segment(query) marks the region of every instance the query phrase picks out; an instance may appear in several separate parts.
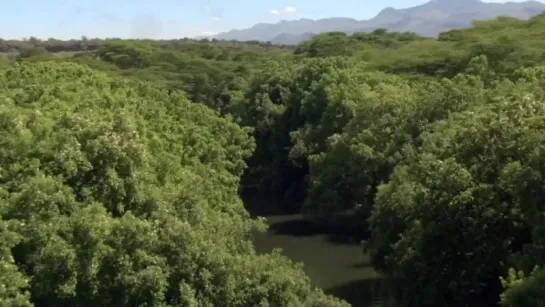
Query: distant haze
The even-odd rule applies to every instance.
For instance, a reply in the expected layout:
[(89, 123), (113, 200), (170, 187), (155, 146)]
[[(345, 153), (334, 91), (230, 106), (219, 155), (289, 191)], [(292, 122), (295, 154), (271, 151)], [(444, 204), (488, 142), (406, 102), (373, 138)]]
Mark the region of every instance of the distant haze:
[(436, 37), (439, 33), (454, 29), (469, 27), (474, 20), (485, 20), (503, 16), (515, 17), (521, 19), (528, 19), (545, 11), (545, 4), (536, 1), (497, 3), (490, 3), (477, 0), (433, 0), (421, 5), (403, 9), (385, 8), (376, 16), (368, 20), (359, 20), (341, 17), (320, 19), (316, 20), (310, 19), (303, 19), (288, 21), (282, 21), (274, 24), (268, 23), (257, 24), (248, 29), (234, 30), (216, 35), (211, 37), (218, 39), (248, 41), (248, 40), (269, 41), (278, 44), (296, 44), (311, 38), (314, 34), (336, 31), (349, 33), (360, 32), (369, 32), (379, 28), (384, 28), (390, 31), (402, 32), (409, 31), (425, 36)]

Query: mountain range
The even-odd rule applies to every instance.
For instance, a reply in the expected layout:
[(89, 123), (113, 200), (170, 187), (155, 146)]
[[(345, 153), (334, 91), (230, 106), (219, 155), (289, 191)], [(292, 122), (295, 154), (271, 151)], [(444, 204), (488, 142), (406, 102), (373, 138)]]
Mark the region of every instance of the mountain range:
[(414, 32), (423, 36), (436, 37), (439, 33), (454, 29), (470, 27), (474, 20), (484, 20), (493, 19), (500, 16), (508, 16), (523, 19), (528, 19), (545, 11), (545, 4), (535, 1), (496, 3), (486, 3), (479, 0), (433, 0), (424, 4), (404, 9), (397, 9), (389, 7), (384, 9), (376, 16), (368, 20), (358, 20), (344, 17), (328, 18), (315, 20), (309, 19), (303, 19), (288, 21), (281, 21), (275, 24), (267, 23), (259, 23), (248, 29), (234, 30), (218, 34), (212, 37), (220, 40), (255, 41), (269, 41), (275, 44), (283, 44), (288, 45), (297, 44), (305, 40), (311, 39), (314, 35), (326, 32), (344, 32), (349, 34), (357, 32), (370, 32), (378, 28), (383, 28), (393, 32)]

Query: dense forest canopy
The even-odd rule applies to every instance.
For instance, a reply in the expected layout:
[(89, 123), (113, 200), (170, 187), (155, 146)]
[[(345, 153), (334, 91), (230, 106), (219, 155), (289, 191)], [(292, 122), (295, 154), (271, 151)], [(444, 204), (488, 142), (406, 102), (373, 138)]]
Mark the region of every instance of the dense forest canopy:
[(108, 39), (0, 41), (0, 121), (0, 306), (292, 306), (329, 307), (349, 305), (314, 288), (300, 267), (277, 252), (258, 256), (252, 243), (252, 232), (266, 229), (262, 219), (251, 219), (240, 196), (250, 187), (318, 223), (335, 224), (348, 214), (375, 268), (390, 281), (395, 306), (491, 306), (526, 307), (543, 306), (545, 297), (545, 164), (545, 15), (525, 21), (504, 17), (475, 23), (472, 28), (442, 33), (438, 39), (423, 38), (411, 33), (390, 33), (382, 29), (369, 33), (331, 33), (319, 35), (295, 48), (267, 44), (181, 40), (159, 41)]

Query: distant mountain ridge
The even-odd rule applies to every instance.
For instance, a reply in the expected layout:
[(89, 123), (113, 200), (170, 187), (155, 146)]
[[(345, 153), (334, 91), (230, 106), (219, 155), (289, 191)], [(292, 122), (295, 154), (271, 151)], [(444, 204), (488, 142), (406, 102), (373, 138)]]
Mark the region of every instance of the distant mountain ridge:
[(302, 19), (290, 21), (281, 21), (275, 24), (259, 23), (248, 29), (233, 30), (215, 35), (211, 38), (223, 40), (232, 40), (247, 41), (251, 40), (264, 41), (269, 41), (276, 44), (297, 44), (312, 37), (317, 34), (336, 31), (349, 33), (360, 32), (370, 32), (378, 28), (384, 28), (389, 31), (402, 32), (414, 32), (423, 36), (436, 37), (439, 33), (454, 29), (470, 27), (474, 20), (486, 20), (495, 18), (499, 16), (508, 16), (523, 19), (528, 19), (545, 11), (545, 4), (535, 1), (496, 3), (486, 3), (479, 0), (433, 0), (424, 4), (404, 9), (385, 8), (374, 17), (368, 20), (361, 20), (339, 17), (314, 20), (310, 19)]

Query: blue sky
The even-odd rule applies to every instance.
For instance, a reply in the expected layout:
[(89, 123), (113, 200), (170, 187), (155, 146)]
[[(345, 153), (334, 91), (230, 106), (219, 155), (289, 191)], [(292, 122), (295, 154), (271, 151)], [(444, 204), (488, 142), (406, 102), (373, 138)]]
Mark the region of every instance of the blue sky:
[(42, 39), (52, 37), (61, 39), (78, 38), (84, 35), (90, 37), (114, 37), (167, 38), (190, 37), (226, 31), (235, 28), (247, 28), (259, 22), (274, 22), (302, 18), (351, 17), (358, 19), (367, 19), (372, 17), (385, 7), (403, 8), (425, 3), (427, 0), (384, 0), (380, 1), (362, 0), (193, 0), (22, 0), (15, 1), (0, 0), (4, 4), (0, 4), (0, 38), (8, 39), (12, 38), (19, 39), (25, 37), (34, 36)]

